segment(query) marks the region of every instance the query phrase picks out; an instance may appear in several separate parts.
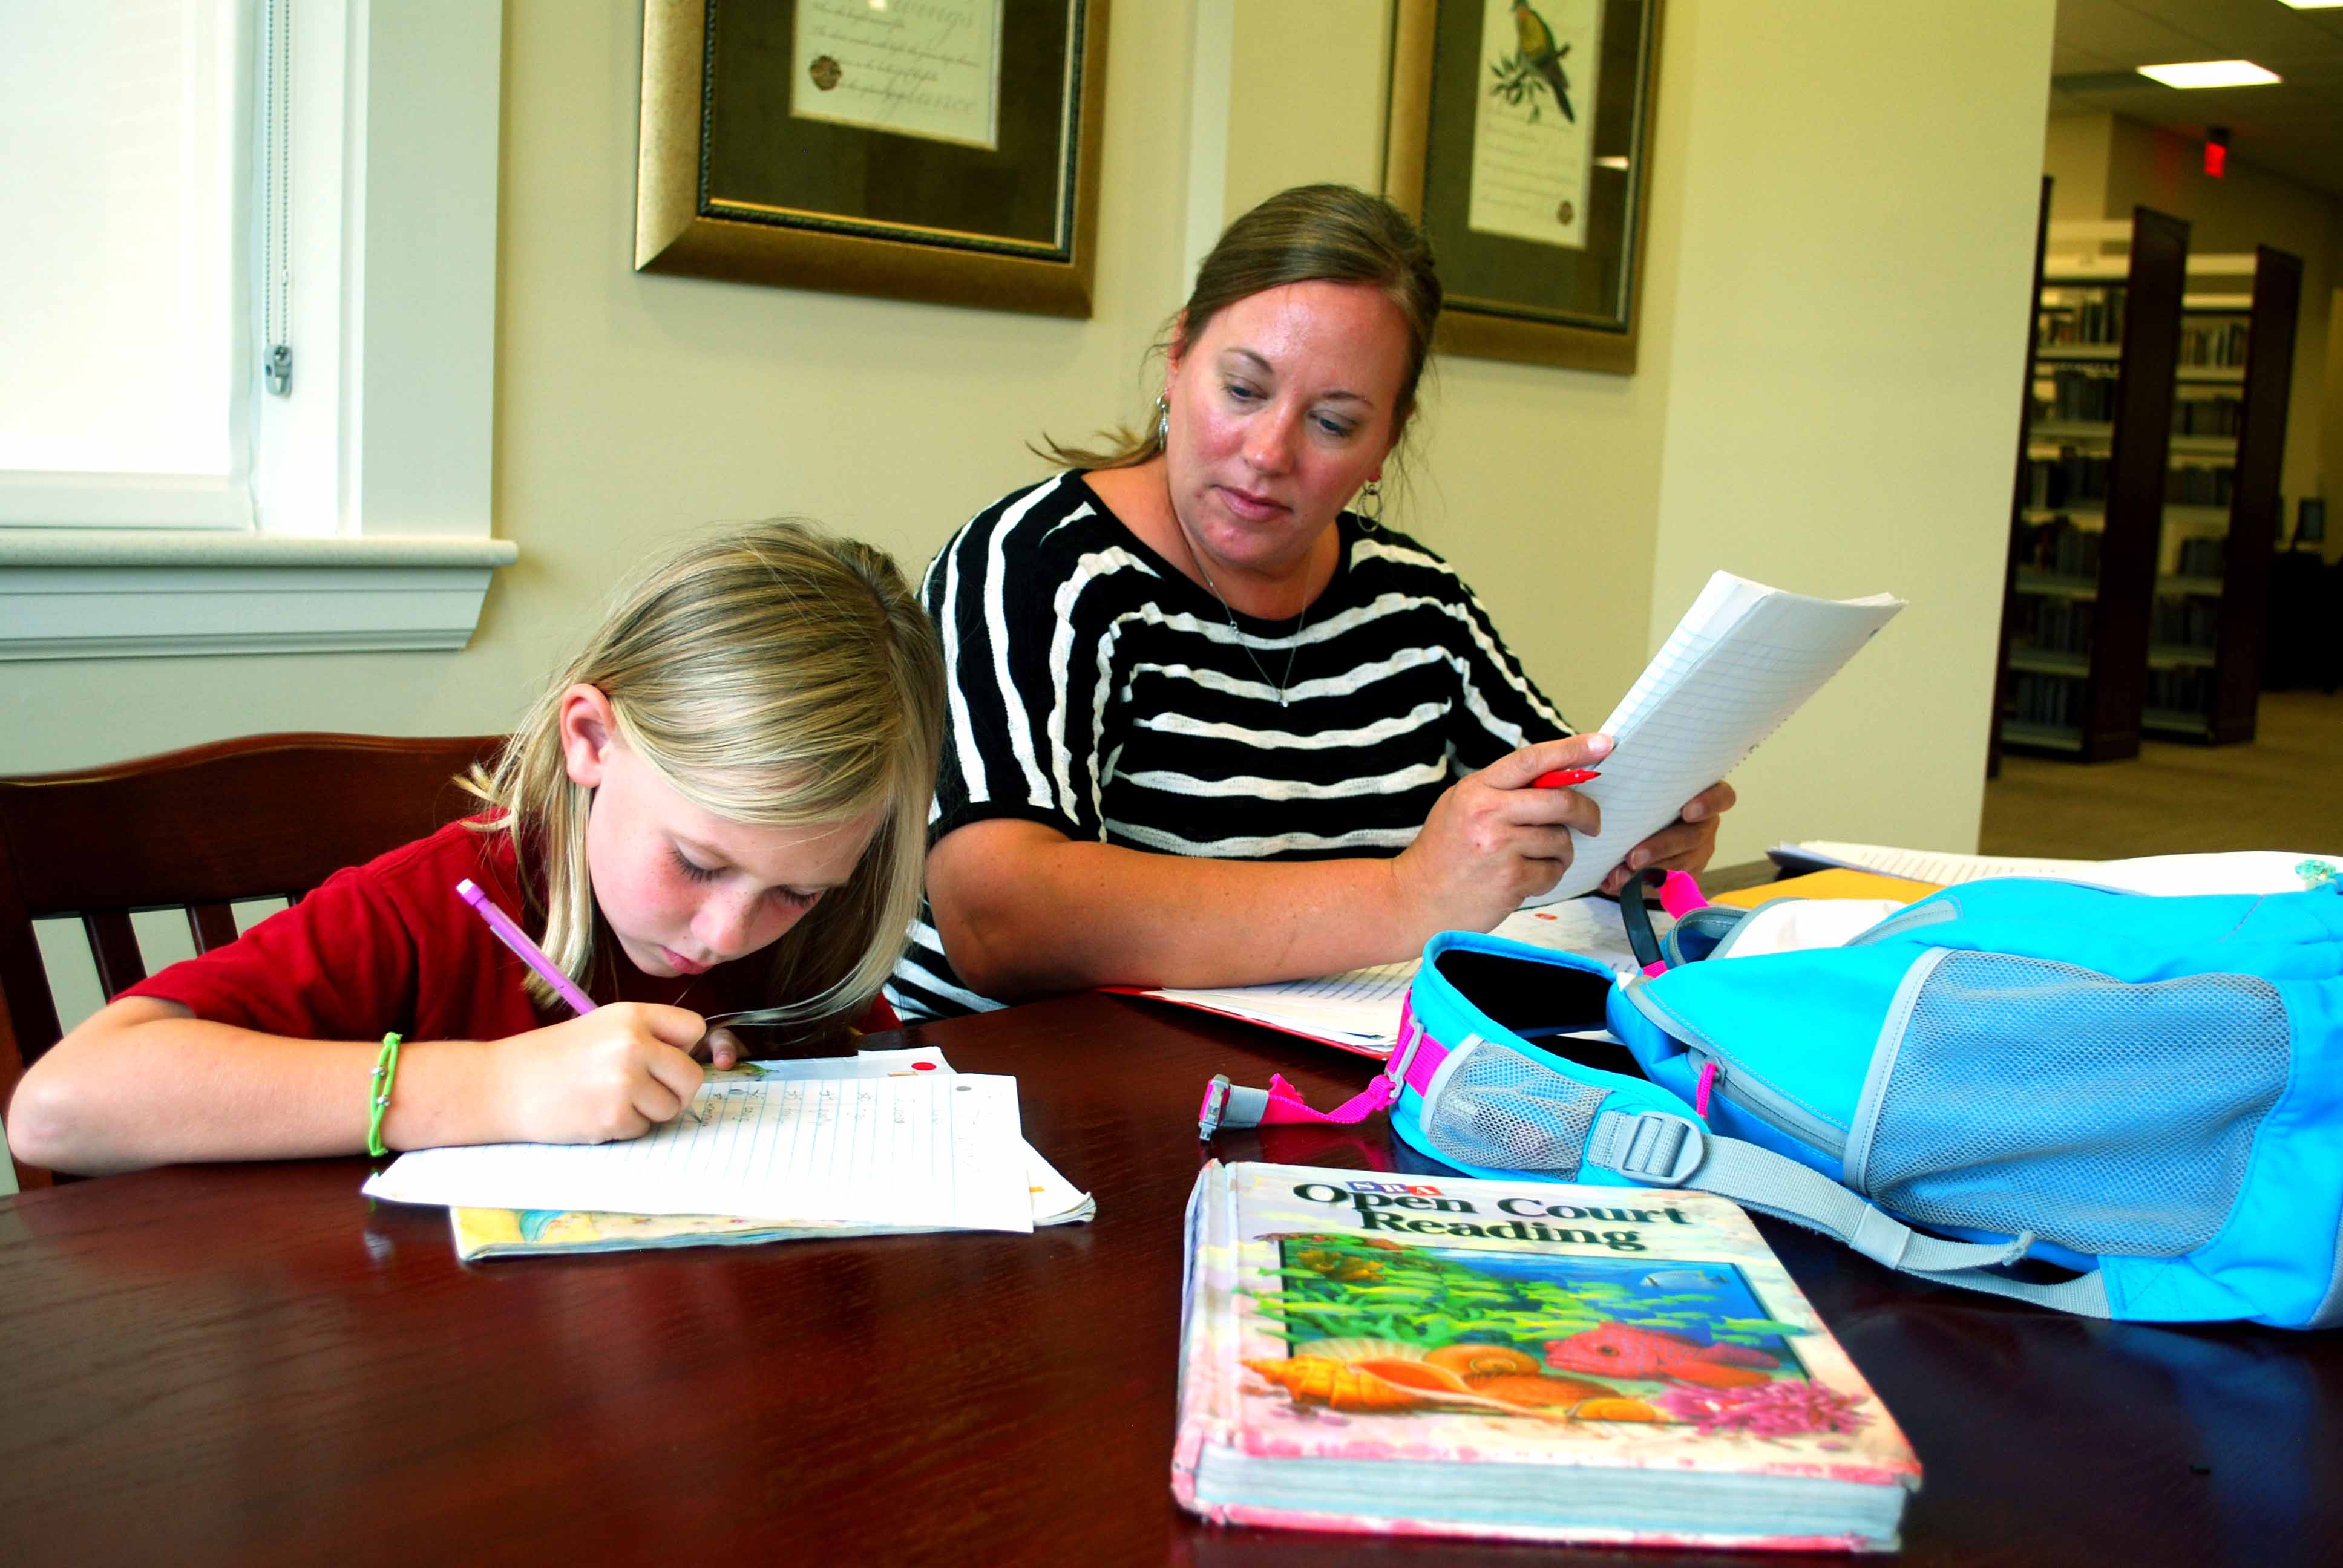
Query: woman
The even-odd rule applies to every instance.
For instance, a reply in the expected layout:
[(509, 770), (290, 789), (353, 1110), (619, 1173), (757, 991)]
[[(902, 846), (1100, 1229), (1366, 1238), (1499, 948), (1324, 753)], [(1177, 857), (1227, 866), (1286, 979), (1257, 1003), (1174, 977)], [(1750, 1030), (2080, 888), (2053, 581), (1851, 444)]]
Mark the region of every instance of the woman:
[[(1600, 829), (1596, 803), (1571, 789), (1530, 787), (1547, 771), (1598, 764), (1610, 739), (1575, 735), (1505, 648), (1479, 603), (1443, 561), (1409, 538), (1342, 508), (1356, 494), (1377, 497), (1383, 467), (1406, 429), (1441, 299), (1423, 237), (1388, 203), (1344, 186), (1315, 186), (1283, 192), (1236, 220), (1207, 258), (1165, 345), (1163, 389), (1151, 428), (1102, 453), (1049, 447), (1065, 470), (979, 513), (936, 557), (922, 588), (944, 639), (952, 705), (928, 863), (930, 910), (887, 992), (907, 1019), (950, 1014), (1098, 984), (1228, 985), (1302, 978), (1413, 956), (1439, 930), (1486, 930), (1569, 867), (1573, 839)], [(1606, 891), (1643, 867), (1704, 866), (1733, 790), (1720, 783), (1689, 803), (1679, 822), (1624, 853)]]

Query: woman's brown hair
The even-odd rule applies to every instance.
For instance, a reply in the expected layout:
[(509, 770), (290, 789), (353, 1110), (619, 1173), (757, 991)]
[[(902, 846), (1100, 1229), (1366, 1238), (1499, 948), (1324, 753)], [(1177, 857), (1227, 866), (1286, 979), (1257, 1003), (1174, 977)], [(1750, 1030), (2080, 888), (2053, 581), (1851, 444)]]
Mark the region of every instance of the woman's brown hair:
[[(1306, 282), (1361, 284), (1377, 287), (1398, 309), (1407, 329), (1410, 352), (1393, 419), (1394, 437), (1405, 430), (1443, 297), (1429, 243), (1411, 219), (1383, 198), (1342, 184), (1295, 186), (1268, 198), (1232, 223), (1199, 267), (1192, 294), (1150, 353), (1168, 352), (1197, 340), (1222, 309), (1265, 290)], [(1046, 437), (1037, 452), (1062, 467), (1097, 469), (1130, 467), (1150, 460), (1163, 450), (1163, 428), (1159, 421), (1136, 431), (1122, 427), (1100, 432), (1104, 444), (1097, 448), (1066, 446)]]

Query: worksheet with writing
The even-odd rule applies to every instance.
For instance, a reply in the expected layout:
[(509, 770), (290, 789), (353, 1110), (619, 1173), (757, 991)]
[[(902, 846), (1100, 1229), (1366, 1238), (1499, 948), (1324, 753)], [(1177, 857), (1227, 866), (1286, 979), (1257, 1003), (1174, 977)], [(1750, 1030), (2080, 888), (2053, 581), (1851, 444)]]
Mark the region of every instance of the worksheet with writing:
[(1595, 781), (1575, 787), (1603, 808), (1600, 840), (1573, 832), (1574, 860), (1551, 896), (1568, 900), (1593, 890), (1632, 847), (1673, 821), (1694, 795), (1724, 779), (1905, 606), (1891, 595), (1836, 602), (1786, 592), (1717, 571), (1602, 729), (1616, 742)]
[[(1420, 965), (1415, 960), (1362, 968), (1309, 980), (1229, 988), (1165, 989), (1141, 993), (1253, 1020), (1372, 1055), (1386, 1055), (1395, 1042), (1399, 1006)], [(1637, 967), (1615, 902), (1599, 899), (1582, 899), (1566, 903), (1514, 911), (1497, 926), (1493, 934), (1551, 950), (1596, 959), (1621, 973), (1633, 973)], [(1670, 922), (1655, 916), (1655, 930), (1664, 932)]]
[(596, 1145), (503, 1144), (407, 1152), (365, 1185), (367, 1194), (387, 1201), (467, 1207), (741, 1216), (780, 1222), (832, 1222), (1031, 1231), (1033, 1213), (1014, 1079), (990, 1074), (709, 1081), (678, 1118), (636, 1140)]

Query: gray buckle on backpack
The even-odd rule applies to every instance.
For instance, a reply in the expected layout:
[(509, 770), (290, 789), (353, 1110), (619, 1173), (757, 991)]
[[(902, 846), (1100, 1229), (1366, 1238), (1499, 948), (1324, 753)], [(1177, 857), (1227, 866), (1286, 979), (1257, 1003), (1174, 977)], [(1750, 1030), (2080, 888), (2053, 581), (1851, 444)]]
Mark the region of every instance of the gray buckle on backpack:
[(1674, 1187), (1682, 1184), (1700, 1167), (1706, 1156), (1706, 1135), (1695, 1121), (1684, 1117), (1648, 1110), (1636, 1111), (1605, 1111), (1597, 1117), (1586, 1145), (1588, 1162), (1601, 1168), (1615, 1171), (1642, 1183)]

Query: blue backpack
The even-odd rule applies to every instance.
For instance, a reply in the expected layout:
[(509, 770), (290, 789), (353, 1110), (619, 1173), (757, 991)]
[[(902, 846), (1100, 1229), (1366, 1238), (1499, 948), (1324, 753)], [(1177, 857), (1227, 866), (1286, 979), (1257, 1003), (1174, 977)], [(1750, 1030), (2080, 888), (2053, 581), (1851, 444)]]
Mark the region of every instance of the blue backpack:
[[(1282, 1079), (1265, 1092), (1213, 1082), (1206, 1125), (1354, 1120), (1383, 1108), (1407, 1143), (1472, 1175), (1700, 1189), (1825, 1231), (1890, 1268), (2097, 1317), (2150, 1322), (2247, 1321), (2302, 1329), (2343, 1324), (2343, 903), (2335, 888), (2272, 896), (2154, 897), (2068, 883), (2012, 879), (1962, 884), (1921, 900), (1842, 946), (1731, 958), (1737, 912), (1698, 911), (1672, 932), (1664, 963), (1622, 982), (1596, 962), (1472, 933), (1435, 937), (1411, 990), (1398, 1044), (1374, 1087), (1331, 1116), (1308, 1110)], [(1559, 1037), (1607, 1028), (1621, 1046)]]

